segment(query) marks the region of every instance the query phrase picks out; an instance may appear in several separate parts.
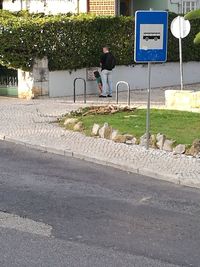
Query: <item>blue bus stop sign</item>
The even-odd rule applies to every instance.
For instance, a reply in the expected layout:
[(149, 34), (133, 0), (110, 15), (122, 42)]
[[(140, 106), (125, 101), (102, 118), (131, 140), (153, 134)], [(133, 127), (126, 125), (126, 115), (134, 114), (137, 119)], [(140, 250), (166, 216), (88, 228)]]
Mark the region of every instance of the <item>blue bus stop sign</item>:
[(135, 51), (134, 58), (135, 62), (141, 63), (154, 62), (165, 62), (167, 59), (167, 51), (168, 29), (168, 12), (164, 11), (137, 11), (135, 15)]

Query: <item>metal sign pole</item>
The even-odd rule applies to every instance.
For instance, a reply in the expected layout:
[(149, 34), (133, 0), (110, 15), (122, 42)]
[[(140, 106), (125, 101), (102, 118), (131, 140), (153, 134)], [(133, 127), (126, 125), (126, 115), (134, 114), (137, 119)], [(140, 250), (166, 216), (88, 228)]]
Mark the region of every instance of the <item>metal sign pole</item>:
[(136, 16), (135, 31), (135, 49), (134, 58), (135, 62), (140, 63), (148, 63), (148, 72), (147, 91), (148, 97), (147, 101), (146, 122), (145, 146), (148, 151), (150, 144), (150, 115), (151, 109), (150, 111), (151, 105), (151, 74), (152, 62), (166, 62), (167, 58), (167, 50), (168, 28), (168, 11), (154, 11), (153, 12), (151, 8), (150, 11), (144, 11), (142, 10), (136, 11), (135, 18)]
[[(151, 62), (148, 62), (148, 81), (147, 94), (148, 92), (147, 106), (146, 123), (146, 147), (147, 151), (149, 149), (150, 137), (150, 109), (151, 93)], [(154, 9), (150, 8), (150, 12), (151, 11)]]
[(179, 43), (180, 57), (180, 76), (181, 86), (181, 90), (183, 90), (183, 66), (182, 51), (182, 38), (179, 38)]
[(179, 28), (180, 32), (179, 39), (179, 48), (180, 64), (180, 76), (181, 86), (181, 90), (183, 90), (183, 66), (182, 51), (182, 27), (181, 22), (181, 18), (179, 15)]
[(147, 151), (149, 149), (150, 137), (150, 109), (151, 93), (151, 62), (148, 62), (148, 85), (147, 90), (148, 94), (147, 107), (146, 124), (146, 147)]

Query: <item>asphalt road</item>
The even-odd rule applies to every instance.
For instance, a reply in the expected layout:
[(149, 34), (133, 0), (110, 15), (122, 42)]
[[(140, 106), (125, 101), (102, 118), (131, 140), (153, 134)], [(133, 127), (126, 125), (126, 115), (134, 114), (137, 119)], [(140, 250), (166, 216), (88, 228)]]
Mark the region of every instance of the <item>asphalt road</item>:
[(142, 176), (130, 174), (111, 168), (101, 166), (78, 160), (41, 152), (0, 141), (0, 263), (0, 267), (21, 266), (54, 267), (58, 266), (89, 267), (117, 267), (196, 266), (200, 267), (200, 191), (163, 182)]

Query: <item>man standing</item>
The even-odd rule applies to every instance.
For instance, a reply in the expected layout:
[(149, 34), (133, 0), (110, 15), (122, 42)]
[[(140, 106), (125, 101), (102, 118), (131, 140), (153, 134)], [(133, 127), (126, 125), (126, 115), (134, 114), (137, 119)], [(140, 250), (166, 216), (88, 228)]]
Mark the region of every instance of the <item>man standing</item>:
[[(114, 69), (116, 62), (114, 57), (107, 46), (106, 46), (104, 47), (103, 48), (103, 53), (100, 59), (100, 63), (102, 70), (101, 75), (103, 86), (102, 90), (102, 94), (98, 97), (112, 97), (112, 70)], [(107, 96), (107, 85), (109, 90)]]

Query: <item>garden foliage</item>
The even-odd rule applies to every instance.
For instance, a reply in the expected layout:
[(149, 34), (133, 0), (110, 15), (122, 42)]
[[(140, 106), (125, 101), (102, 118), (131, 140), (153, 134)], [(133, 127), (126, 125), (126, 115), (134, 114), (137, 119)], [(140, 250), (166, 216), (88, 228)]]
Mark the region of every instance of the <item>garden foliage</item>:
[[(117, 60), (117, 65), (126, 65), (133, 64), (134, 38), (134, 18), (121, 16), (113, 17), (98, 16), (82, 14), (83, 15), (73, 15), (69, 14), (65, 15), (47, 16), (43, 14), (30, 14), (25, 12), (12, 13), (1, 9), (0, 14), (0, 64), (13, 68), (20, 68), (24, 70), (31, 70), (35, 58), (42, 58), (47, 55), (49, 62), (49, 67), (50, 71), (57, 70), (69, 70), (95, 66), (99, 66), (99, 59), (101, 52), (101, 47), (106, 44), (109, 45)], [(192, 23), (192, 30), (189, 36), (183, 40), (183, 57), (184, 61), (200, 61), (200, 49), (194, 45), (192, 41), (196, 33), (199, 29), (200, 20), (194, 20)], [(168, 54), (168, 61), (178, 61), (179, 56), (178, 49), (178, 42), (169, 31)], [(169, 25), (176, 14), (169, 14)]]

